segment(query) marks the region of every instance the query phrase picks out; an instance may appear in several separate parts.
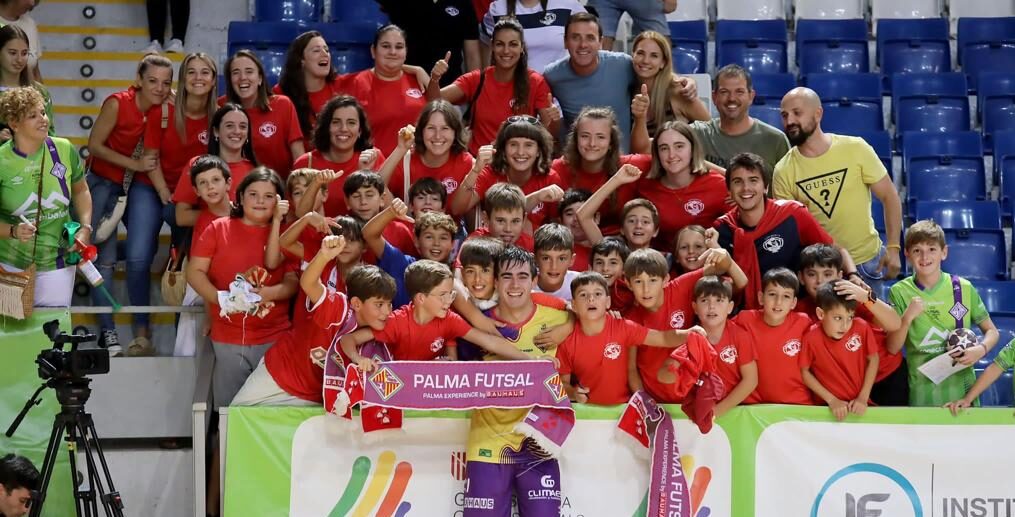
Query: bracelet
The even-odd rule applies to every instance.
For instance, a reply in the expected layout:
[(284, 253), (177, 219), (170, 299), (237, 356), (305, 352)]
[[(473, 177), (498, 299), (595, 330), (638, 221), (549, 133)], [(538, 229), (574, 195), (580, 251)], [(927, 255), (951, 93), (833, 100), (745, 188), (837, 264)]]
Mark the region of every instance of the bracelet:
[(852, 277), (855, 276), (859, 277), (860, 276), (857, 271), (852, 271), (845, 273), (845, 278), (847, 278), (847, 279)]
[(897, 244), (889, 244), (885, 246), (886, 250), (895, 249), (897, 249), (901, 251), (901, 245)]

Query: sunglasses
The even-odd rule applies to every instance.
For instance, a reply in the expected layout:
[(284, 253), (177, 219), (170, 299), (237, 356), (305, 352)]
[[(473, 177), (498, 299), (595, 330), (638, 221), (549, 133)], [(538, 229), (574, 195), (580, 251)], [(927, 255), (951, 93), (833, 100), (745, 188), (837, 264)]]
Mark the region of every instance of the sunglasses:
[(515, 115), (508, 118), (507, 121), (509, 124), (520, 123), (518, 122), (526, 123), (534, 125), (539, 125), (539, 121), (536, 117), (529, 115)]

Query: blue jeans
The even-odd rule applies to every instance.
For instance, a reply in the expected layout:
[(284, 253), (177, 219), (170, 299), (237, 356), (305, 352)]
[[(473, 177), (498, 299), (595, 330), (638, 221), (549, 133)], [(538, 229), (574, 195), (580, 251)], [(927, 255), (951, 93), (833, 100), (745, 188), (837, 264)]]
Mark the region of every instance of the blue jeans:
[(895, 279), (885, 277), (887, 271), (878, 272), (879, 262), (886, 252), (886, 249), (883, 245), (876, 256), (864, 263), (856, 264), (857, 271), (861, 277), (875, 292), (880, 293), (882, 284), (886, 281), (894, 280)]
[(632, 33), (636, 35), (647, 30), (653, 30), (665, 36), (670, 36), (669, 27), (666, 20), (666, 15), (663, 10), (662, 2), (655, 0), (589, 0), (588, 5), (597, 11), (604, 37), (615, 38), (619, 22), (623, 13), (627, 12), (631, 17), (633, 22)]
[[(158, 234), (164, 220), (168, 219), (172, 224), (176, 222), (172, 205), (163, 205), (154, 188), (135, 180), (129, 189), (126, 210), (122, 221), (127, 228), (127, 237), (123, 251), (127, 269), (127, 290), (130, 304), (137, 306), (150, 306), (151, 282), (151, 268), (158, 245)], [(123, 190), (121, 185), (94, 174), (88, 174), (87, 178), (93, 201), (92, 225), (96, 228), (103, 215), (111, 212)], [(118, 258), (117, 239), (115, 235), (99, 245), (96, 265), (107, 286), (112, 286), (114, 268)], [(135, 331), (149, 326), (149, 314), (134, 314), (133, 325)], [(103, 313), (100, 317), (101, 330), (115, 329), (112, 315)], [(97, 306), (110, 305), (97, 290), (92, 290), (92, 303)]]

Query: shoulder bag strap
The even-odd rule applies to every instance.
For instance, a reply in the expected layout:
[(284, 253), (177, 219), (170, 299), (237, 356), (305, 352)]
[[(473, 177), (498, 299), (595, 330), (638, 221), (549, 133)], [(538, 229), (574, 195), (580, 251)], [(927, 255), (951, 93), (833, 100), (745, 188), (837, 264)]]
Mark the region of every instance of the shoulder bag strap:
[(33, 242), (32, 255), (32, 263), (34, 264), (36, 260), (37, 243), (40, 230), (41, 217), (43, 209), (43, 197), (42, 199), (43, 184), (45, 172), (46, 154), (42, 153), (39, 182), (38, 181), (37, 198), (37, 209), (35, 221), (35, 232)]
[(411, 148), (404, 156), (402, 161), (403, 177), (403, 199), (407, 204), (410, 203), (409, 195), (410, 185), (410, 163), (412, 151)]
[(45, 145), (48, 150), (53, 163), (54, 176), (56, 176), (59, 181), (63, 195), (69, 200), (71, 199), (71, 193), (66, 179), (68, 172), (65, 168), (62, 170), (57, 170), (64, 167), (58, 151), (53, 141), (49, 136), (45, 140)]
[(463, 118), (467, 123), (471, 130), (475, 120), (476, 108), (476, 103), (481, 93), (485, 82), (486, 70), (484, 69), (480, 69), (480, 79), (476, 90), (470, 100), (469, 106)]

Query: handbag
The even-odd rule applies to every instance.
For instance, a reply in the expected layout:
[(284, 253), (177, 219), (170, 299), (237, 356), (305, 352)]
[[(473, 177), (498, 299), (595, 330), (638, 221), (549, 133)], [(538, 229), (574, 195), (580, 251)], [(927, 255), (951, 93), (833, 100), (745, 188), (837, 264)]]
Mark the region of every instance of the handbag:
[(45, 169), (46, 153), (43, 153), (37, 195), (37, 208), (35, 222), (36, 232), (33, 240), (32, 255), (32, 261), (25, 270), (20, 272), (8, 271), (0, 264), (0, 315), (22, 320), (26, 319), (31, 316), (34, 306), (34, 294), (36, 278), (36, 266), (35, 261), (41, 216), (43, 210), (42, 199), (42, 191)]
[(185, 256), (178, 256), (175, 246), (170, 252), (170, 259), (167, 263), (167, 267), (162, 276), (161, 283), (162, 298), (167, 305), (174, 306), (182, 306), (187, 284), (185, 276), (185, 270), (187, 261)]
[[(136, 172), (130, 169), (125, 169), (122, 185), (122, 194), (118, 196), (115, 204), (111, 211), (102, 215), (96, 227), (93, 243), (98, 244), (106, 241), (115, 234), (125, 212), (129, 190)], [(144, 135), (137, 143), (131, 157), (134, 160), (141, 159), (144, 149)], [(165, 130), (168, 126), (168, 105), (164, 103), (161, 106), (161, 129)]]

